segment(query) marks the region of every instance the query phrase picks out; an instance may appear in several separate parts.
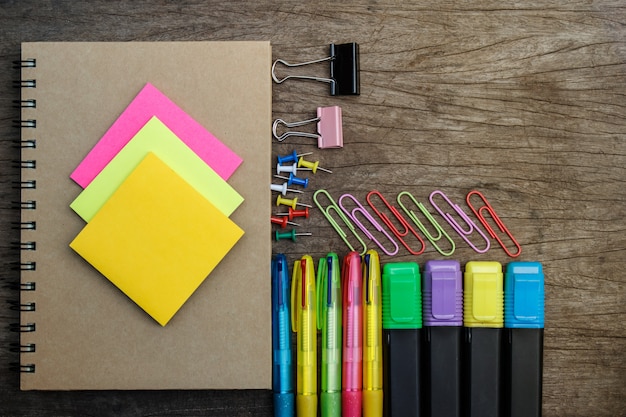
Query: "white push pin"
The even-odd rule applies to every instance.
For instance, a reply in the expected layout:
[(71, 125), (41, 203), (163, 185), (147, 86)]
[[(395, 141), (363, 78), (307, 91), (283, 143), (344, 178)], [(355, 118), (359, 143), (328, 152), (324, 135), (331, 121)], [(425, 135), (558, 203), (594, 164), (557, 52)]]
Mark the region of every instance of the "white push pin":
[(292, 189), (287, 188), (287, 182), (284, 182), (282, 185), (278, 184), (270, 184), (270, 188), (272, 191), (276, 191), (282, 193), (283, 197), (288, 192), (292, 192), (301, 193), (304, 191)]

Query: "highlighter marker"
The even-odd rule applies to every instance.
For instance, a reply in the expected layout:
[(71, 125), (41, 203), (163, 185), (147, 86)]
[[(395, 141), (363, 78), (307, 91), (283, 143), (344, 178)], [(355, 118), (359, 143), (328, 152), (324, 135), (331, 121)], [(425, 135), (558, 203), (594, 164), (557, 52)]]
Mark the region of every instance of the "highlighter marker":
[(364, 306), (363, 327), (363, 417), (383, 417), (383, 369), (381, 307), (381, 275), (379, 255), (376, 251), (369, 249), (363, 257), (363, 302)]
[(382, 277), (382, 315), (383, 337), (383, 359), (384, 415), (388, 417), (418, 417), (422, 415), (422, 381), (421, 350), (420, 346), (422, 338), (422, 303), (419, 265), (413, 261), (404, 263), (388, 263), (384, 265)]
[(342, 417), (361, 417), (362, 405), (362, 317), (362, 276), (360, 255), (356, 251), (352, 251), (344, 257), (342, 271), (343, 307), (343, 314), (342, 319), (343, 323), (342, 384)]
[(537, 262), (512, 262), (507, 265), (504, 286), (504, 349), (503, 356), (504, 378), (504, 415), (512, 417), (540, 417), (542, 413), (542, 376), (543, 354), (544, 320), (544, 277), (541, 264)]
[(466, 417), (499, 417), (501, 408), (501, 349), (503, 328), (503, 280), (502, 267), (499, 262), (473, 261), (466, 264), (464, 279), (464, 342), (462, 363), (463, 371), (464, 408)]
[(273, 389), (274, 417), (293, 417), (295, 413), (294, 390), (292, 373), (293, 369), (291, 344), (290, 309), (290, 284), (287, 260), (284, 254), (278, 254), (272, 261), (271, 287), (272, 291), (272, 333), (273, 355)]
[(295, 262), (292, 274), (292, 283), (291, 294), (292, 310), (291, 314), (292, 330), (297, 334), (296, 411), (298, 417), (317, 417), (317, 338), (316, 315), (316, 280), (313, 261), (309, 255), (304, 255), (301, 259)]
[(317, 277), (317, 324), (322, 333), (321, 338), (321, 370), (320, 401), (321, 417), (341, 417), (341, 371), (342, 331), (341, 327), (342, 307), (341, 279), (339, 258), (335, 253), (328, 253), (326, 257), (319, 259)]
[(452, 260), (434, 260), (426, 262), (424, 270), (423, 285), (424, 360), (425, 366), (424, 387), (425, 391), (424, 414), (431, 417), (460, 417), (462, 409), (461, 404), (461, 358), (463, 335), (463, 281), (459, 262)]

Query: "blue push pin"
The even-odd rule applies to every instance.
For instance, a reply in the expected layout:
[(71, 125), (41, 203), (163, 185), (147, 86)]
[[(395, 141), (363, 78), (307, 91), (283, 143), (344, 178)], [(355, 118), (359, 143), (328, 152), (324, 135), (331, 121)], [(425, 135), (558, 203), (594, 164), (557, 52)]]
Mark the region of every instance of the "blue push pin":
[(305, 153), (301, 154), (297, 154), (295, 150), (293, 150), (292, 153), (282, 156), (277, 156), (278, 162), (280, 165), (289, 163), (298, 162), (298, 159), (303, 156), (312, 154), (312, 152)]
[(290, 173), (289, 177), (286, 177), (278, 175), (274, 175), (275, 177), (286, 180), (288, 185), (299, 185), (303, 187), (303, 188), (307, 188), (308, 186), (309, 179), (307, 178), (300, 178), (296, 176), (292, 173)]

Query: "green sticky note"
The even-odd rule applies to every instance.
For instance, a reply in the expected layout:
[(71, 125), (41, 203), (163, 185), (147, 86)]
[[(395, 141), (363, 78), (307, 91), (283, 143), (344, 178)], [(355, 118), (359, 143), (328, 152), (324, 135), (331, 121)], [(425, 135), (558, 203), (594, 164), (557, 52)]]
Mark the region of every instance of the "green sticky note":
[(77, 197), (69, 206), (88, 223), (108, 199), (149, 152), (153, 153), (217, 208), (228, 217), (243, 201), (243, 197), (225, 181), (156, 117), (152, 117), (144, 126)]

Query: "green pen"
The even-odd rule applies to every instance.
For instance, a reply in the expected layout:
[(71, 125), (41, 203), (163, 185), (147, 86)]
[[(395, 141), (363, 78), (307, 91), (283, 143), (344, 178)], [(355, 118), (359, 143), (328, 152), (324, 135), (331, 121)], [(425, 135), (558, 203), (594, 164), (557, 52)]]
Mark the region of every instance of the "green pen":
[(317, 276), (317, 326), (322, 332), (321, 365), (321, 385), (320, 408), (322, 417), (341, 417), (341, 396), (342, 338), (341, 328), (342, 320), (342, 299), (340, 266), (337, 254), (329, 253), (326, 257), (319, 260)]

